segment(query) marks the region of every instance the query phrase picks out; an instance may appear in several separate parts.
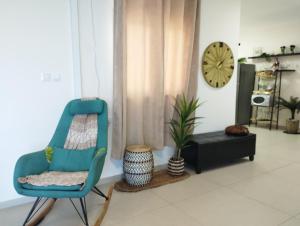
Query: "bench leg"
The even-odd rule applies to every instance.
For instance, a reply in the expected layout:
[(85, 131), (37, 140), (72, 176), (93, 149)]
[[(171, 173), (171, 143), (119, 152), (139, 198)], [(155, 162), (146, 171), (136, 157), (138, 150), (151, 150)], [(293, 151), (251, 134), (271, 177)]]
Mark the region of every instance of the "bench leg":
[(253, 161), (254, 159), (254, 155), (250, 155), (249, 158), (250, 161)]
[(201, 166), (196, 165), (195, 170), (196, 174), (200, 174), (202, 171)]

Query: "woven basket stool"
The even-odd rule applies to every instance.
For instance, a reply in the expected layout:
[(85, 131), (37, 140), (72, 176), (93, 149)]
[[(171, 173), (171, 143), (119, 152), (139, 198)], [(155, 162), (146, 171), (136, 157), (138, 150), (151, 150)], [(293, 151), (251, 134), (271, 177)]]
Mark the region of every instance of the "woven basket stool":
[(150, 147), (143, 145), (133, 145), (127, 147), (125, 153), (124, 158), (124, 162), (123, 167), (125, 178), (127, 182), (130, 186), (143, 186), (147, 184), (152, 180), (154, 164), (152, 151)]

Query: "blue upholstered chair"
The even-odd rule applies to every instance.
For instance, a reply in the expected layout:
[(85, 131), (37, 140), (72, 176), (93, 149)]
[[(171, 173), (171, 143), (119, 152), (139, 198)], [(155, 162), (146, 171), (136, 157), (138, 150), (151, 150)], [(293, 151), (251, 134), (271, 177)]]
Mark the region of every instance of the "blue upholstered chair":
[(57, 127), (53, 137), (48, 146), (54, 147), (63, 148), (74, 115), (79, 114), (97, 114), (98, 129), (96, 147), (96, 153), (92, 160), (91, 164), (88, 171), (88, 177), (83, 187), (79, 185), (67, 186), (56, 186), (54, 185), (42, 187), (43, 186), (26, 185), (19, 183), (18, 178), (30, 175), (36, 175), (49, 170), (49, 165), (44, 150), (24, 155), (18, 159), (15, 167), (14, 176), (14, 187), (19, 194), (26, 196), (37, 197), (37, 198), (23, 225), (26, 225), (30, 220), (41, 202), (42, 198), (49, 199), (55, 199), (69, 198), (75, 208), (76, 208), (72, 199), (79, 198), (83, 216), (77, 212), (83, 221), (85, 225), (88, 225), (85, 197), (91, 190), (104, 198), (109, 199), (96, 186), (96, 185), (100, 178), (105, 160), (107, 147), (107, 130), (108, 126), (107, 113), (107, 105), (105, 101), (98, 99), (81, 101), (80, 98), (69, 102), (65, 108)]

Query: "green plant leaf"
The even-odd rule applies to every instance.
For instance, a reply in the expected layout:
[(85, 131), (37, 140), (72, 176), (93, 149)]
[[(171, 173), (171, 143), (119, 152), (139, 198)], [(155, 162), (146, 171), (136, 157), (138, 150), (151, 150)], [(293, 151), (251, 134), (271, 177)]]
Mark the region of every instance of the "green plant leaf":
[(192, 136), (193, 129), (198, 125), (197, 120), (201, 119), (203, 117), (196, 117), (194, 116), (195, 112), (197, 109), (201, 104), (199, 103), (199, 99), (191, 98), (191, 100), (188, 100), (185, 95), (180, 95), (176, 101), (176, 103), (174, 107), (175, 114), (176, 114), (174, 118), (170, 120), (169, 125), (170, 135), (174, 141), (176, 145), (177, 150), (176, 157), (179, 158), (181, 150), (187, 145), (190, 140)]
[(44, 149), (46, 160), (47, 158), (48, 163), (51, 163), (52, 159), (53, 153), (54, 152), (52, 147), (48, 146)]
[(291, 115), (291, 119), (294, 119), (295, 117), (295, 113), (299, 113), (300, 111), (300, 102), (298, 97), (295, 97), (291, 96), (289, 100), (287, 100), (281, 97), (279, 99), (276, 103), (279, 104), (280, 108), (280, 110), (285, 109), (291, 110), (290, 111)]
[(96, 153), (96, 156), (101, 155), (99, 154), (103, 153), (107, 151), (107, 148), (103, 147), (102, 147), (98, 149)]

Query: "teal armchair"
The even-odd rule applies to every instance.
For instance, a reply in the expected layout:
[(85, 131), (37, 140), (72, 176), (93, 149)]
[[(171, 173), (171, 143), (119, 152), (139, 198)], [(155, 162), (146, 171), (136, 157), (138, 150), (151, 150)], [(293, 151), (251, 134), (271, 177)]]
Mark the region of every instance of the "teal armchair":
[[(37, 211), (42, 199), (58, 199), (69, 198), (76, 210), (85, 225), (89, 225), (86, 208), (85, 196), (91, 191), (103, 197), (107, 200), (109, 198), (101, 192), (96, 186), (101, 176), (106, 155), (107, 145), (107, 131), (108, 127), (107, 110), (107, 105), (105, 101), (100, 99), (90, 100), (83, 100), (77, 99), (69, 102), (66, 106), (53, 136), (48, 146), (63, 148), (74, 115), (81, 114), (97, 114), (98, 129), (96, 147), (96, 153), (90, 165), (88, 172), (88, 176), (84, 185), (60, 186), (53, 185), (49, 186), (36, 186), (28, 184), (23, 184), (19, 183), (18, 178), (30, 175), (37, 175), (49, 170), (49, 164), (46, 158), (45, 151), (43, 150), (24, 155), (19, 158), (16, 164), (13, 178), (15, 190), (20, 194), (26, 196), (37, 197), (33, 206), (25, 220), (24, 225), (26, 225)], [(79, 199), (82, 210), (83, 218), (79, 213), (72, 199), (77, 198)]]

